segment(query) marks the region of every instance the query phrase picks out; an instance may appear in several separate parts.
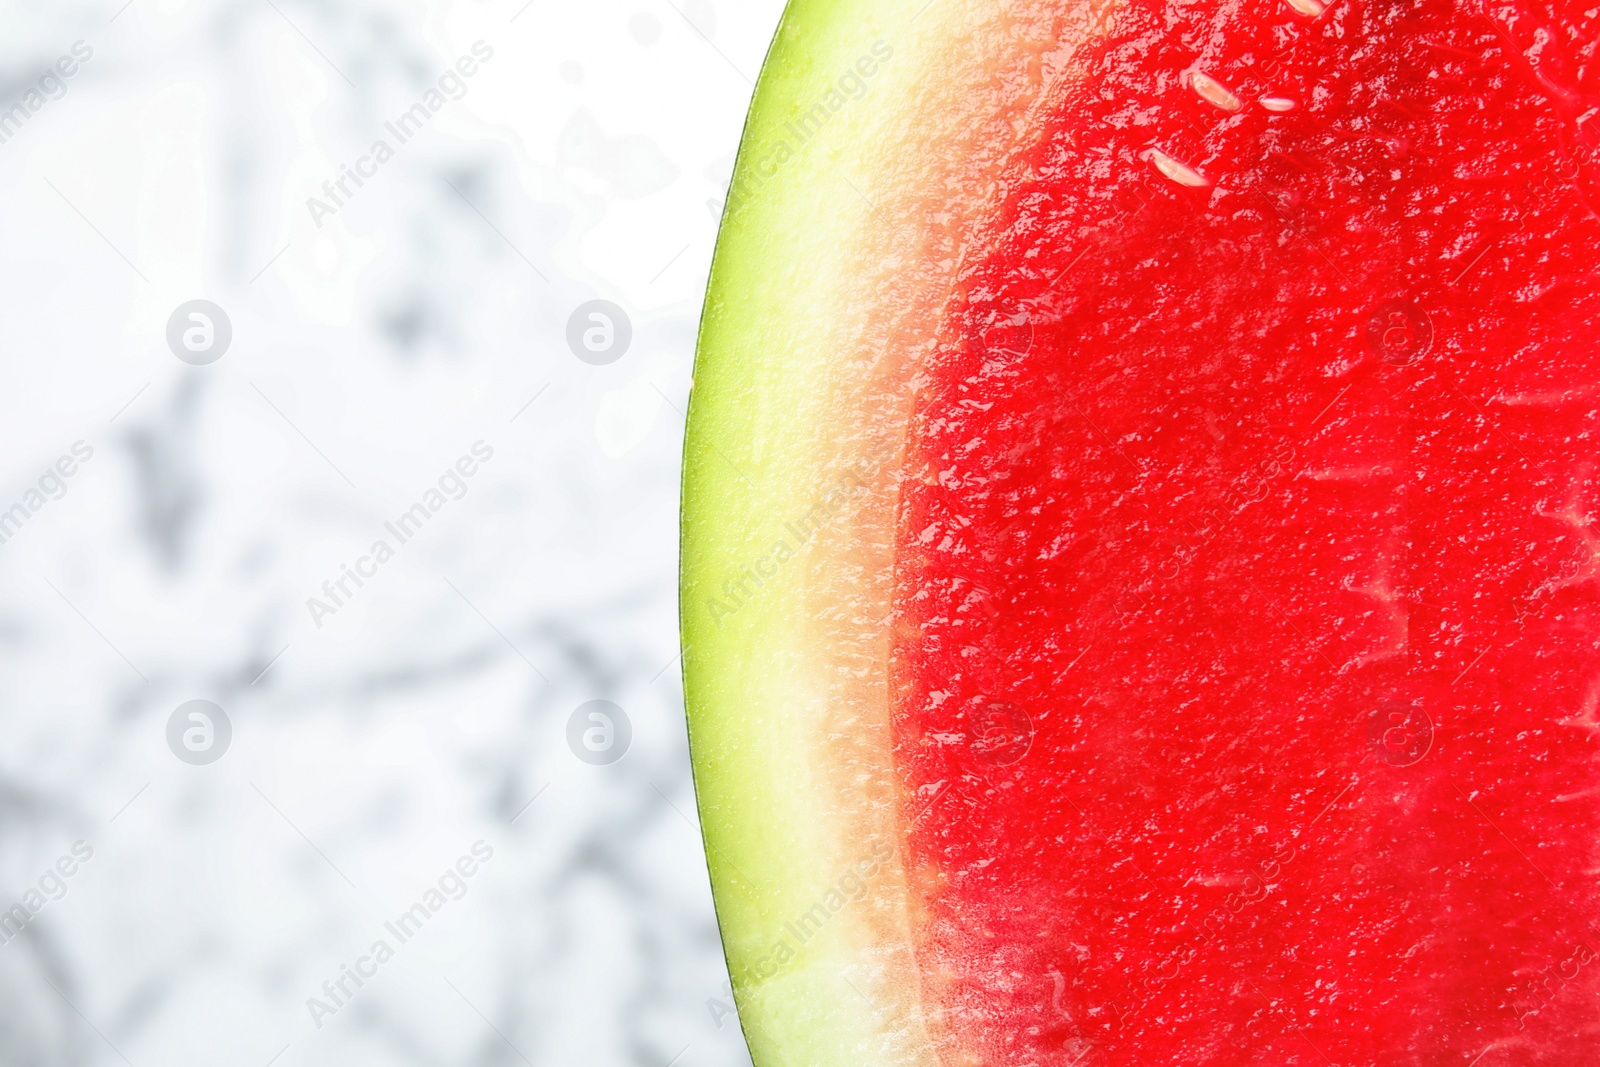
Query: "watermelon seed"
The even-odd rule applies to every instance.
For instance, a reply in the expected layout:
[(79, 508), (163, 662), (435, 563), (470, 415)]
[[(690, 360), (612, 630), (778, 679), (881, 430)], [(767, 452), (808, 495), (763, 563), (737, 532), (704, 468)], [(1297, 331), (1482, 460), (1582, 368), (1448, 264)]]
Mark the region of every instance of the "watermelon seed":
[(1190, 84), (1201, 98), (1222, 109), (1231, 112), (1240, 110), (1243, 106), (1243, 101), (1225, 86), (1202, 72), (1196, 70), (1190, 74)]
[(1147, 155), (1159, 172), (1176, 183), (1191, 188), (1205, 188), (1211, 185), (1210, 180), (1193, 168), (1177, 160), (1158, 149), (1149, 149)]

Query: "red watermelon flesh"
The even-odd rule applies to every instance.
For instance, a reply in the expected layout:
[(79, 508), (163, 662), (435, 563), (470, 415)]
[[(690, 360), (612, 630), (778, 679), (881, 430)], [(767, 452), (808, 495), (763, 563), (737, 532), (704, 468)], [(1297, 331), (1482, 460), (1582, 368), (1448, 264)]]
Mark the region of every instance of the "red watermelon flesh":
[(1595, 548), (1600, 228), (1590, 154), (1600, 101), (1599, 12), (1579, 6), (1262, 2), (1194, 5), (1128, 0), (1026, 160), (962, 280), (911, 424), (894, 565), (898, 618), (891, 660), (896, 763), (914, 803), (907, 840), (923, 991), (951, 1040), (982, 1063), (1289, 1067), (1600, 1064), (1600, 765), (1600, 603)]

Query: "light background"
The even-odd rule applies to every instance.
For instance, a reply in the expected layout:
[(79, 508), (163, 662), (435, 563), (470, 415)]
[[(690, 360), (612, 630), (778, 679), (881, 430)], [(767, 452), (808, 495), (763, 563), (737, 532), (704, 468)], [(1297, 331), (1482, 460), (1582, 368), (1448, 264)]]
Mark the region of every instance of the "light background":
[[(94, 453), (0, 548), (0, 909), (11, 907), (80, 839), (94, 855), (0, 952), (0, 1064), (41, 1065), (581, 1064), (704, 1067), (749, 1063), (728, 998), (692, 798), (677, 661), (675, 582), (679, 454), (695, 327), (721, 200), (754, 76), (781, 12), (778, 0), (636, 0), (585, 5), (537, 0), (113, 0), (105, 4), (12, 3), (0, 8), (0, 111), (18, 101), (80, 40), (94, 55), (0, 149), (0, 512), (14, 505), (79, 440)], [(479, 39), (494, 50), (465, 88), (319, 228), (306, 205)], [(314, 1025), (307, 1003), (480, 839), (494, 857), (332, 1017)], [(479, 440), (495, 451), (466, 487), (320, 627), (305, 606)], [(614, 300), (632, 317), (633, 343), (618, 363), (590, 367), (567, 350), (567, 318), (591, 298)], [(177, 305), (200, 297), (226, 310), (234, 338), (219, 362), (190, 367), (167, 349), (165, 324)], [(188, 766), (167, 747), (167, 718), (191, 698), (219, 703), (234, 727), (230, 748), (211, 766)], [(634, 735), (620, 763), (590, 767), (568, 749), (568, 716), (597, 697), (620, 704)]]

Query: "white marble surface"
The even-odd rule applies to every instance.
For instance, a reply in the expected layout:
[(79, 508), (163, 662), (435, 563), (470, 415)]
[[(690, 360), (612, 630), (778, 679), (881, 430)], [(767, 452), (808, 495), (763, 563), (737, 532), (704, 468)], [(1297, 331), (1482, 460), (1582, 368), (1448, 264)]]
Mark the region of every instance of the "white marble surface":
[[(749, 1062), (731, 1016), (692, 800), (677, 666), (674, 591), (678, 459), (696, 319), (716, 217), (754, 75), (780, 13), (777, 0), (631, 0), (589, 5), (495, 0), (112, 0), (0, 7), (0, 110), (25, 105), (0, 151), (0, 383), (0, 510), (22, 507), (0, 551), (0, 909), (21, 905), (27, 923), (0, 946), (0, 1064), (35, 1065), (587, 1064), (715, 1067)], [(478, 40), (494, 52), (443, 106), (330, 215), (307, 207)], [(566, 348), (567, 317), (593, 297), (625, 307), (635, 336), (619, 362), (591, 367)], [(632, 721), (632, 746), (618, 763), (591, 767), (568, 749), (567, 718), (589, 699), (615, 700)], [(232, 321), (232, 344), (217, 362), (191, 367), (167, 348), (167, 318), (191, 299), (213, 300)], [(195, 698), (224, 708), (233, 736), (220, 760), (191, 766), (168, 749), (168, 717)], [(384, 531), (479, 441), (494, 452), (403, 546)], [(396, 550), (327, 615), (306, 606), (382, 538)], [(404, 944), (384, 924), (430, 899), (440, 905)], [(358, 963), (373, 976), (334, 1001), (322, 989)], [(93, 53), (57, 84), (47, 72), (79, 42)], [(480, 841), (472, 875), (427, 891)], [(394, 958), (362, 962), (382, 939)]]

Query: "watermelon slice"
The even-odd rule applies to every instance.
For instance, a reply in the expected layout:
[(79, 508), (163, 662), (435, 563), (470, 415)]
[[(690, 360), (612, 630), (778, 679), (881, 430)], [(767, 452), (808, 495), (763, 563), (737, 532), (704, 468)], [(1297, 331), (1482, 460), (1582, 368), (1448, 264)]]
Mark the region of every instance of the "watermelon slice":
[(792, 0), (760, 80), (729, 195), (703, 322), (686, 446), (682, 602), (686, 686), (697, 794), (721, 930), (744, 1029), (757, 1065), (1070, 1065), (1130, 1067), (1480, 1067), (1600, 1064), (1600, 568), (1598, 564), (1600, 10), (1560, 0), (1454, 5), (1438, 0), (1015, 0)]

